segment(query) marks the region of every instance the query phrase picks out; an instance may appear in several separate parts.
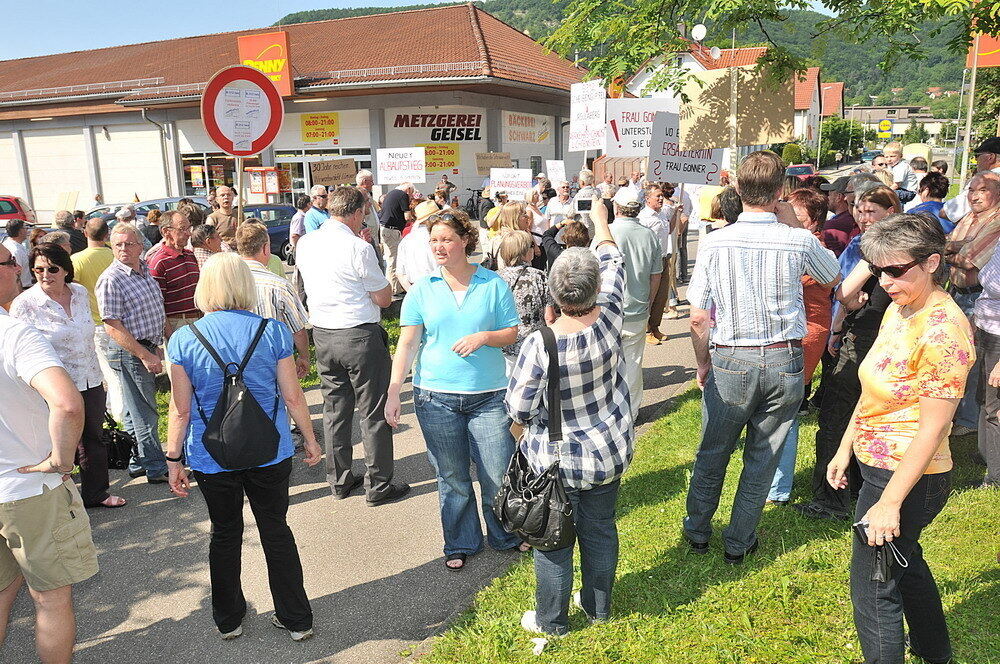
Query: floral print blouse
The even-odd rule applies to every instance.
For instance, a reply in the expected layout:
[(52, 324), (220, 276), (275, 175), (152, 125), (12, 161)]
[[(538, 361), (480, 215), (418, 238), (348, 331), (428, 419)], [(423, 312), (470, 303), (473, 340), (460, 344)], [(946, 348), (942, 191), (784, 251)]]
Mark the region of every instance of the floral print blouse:
[(518, 328), (517, 340), (512, 344), (501, 348), (505, 356), (516, 358), (524, 339), (534, 331), (545, 325), (544, 314), (545, 306), (553, 303), (548, 292), (546, 274), (540, 270), (522, 265), (511, 267), (503, 267), (497, 273), (510, 287), (513, 293), (517, 312), (521, 322)]
[[(862, 393), (855, 419), (854, 452), (859, 462), (878, 468), (895, 470), (919, 428), (919, 397), (957, 399), (963, 397), (967, 376), (975, 360), (971, 329), (968, 320), (950, 296), (933, 294), (941, 298), (908, 317), (901, 316), (901, 307), (893, 302), (886, 311), (876, 342), (859, 368)], [(946, 431), (927, 469), (927, 475), (952, 470), (952, 460)]]

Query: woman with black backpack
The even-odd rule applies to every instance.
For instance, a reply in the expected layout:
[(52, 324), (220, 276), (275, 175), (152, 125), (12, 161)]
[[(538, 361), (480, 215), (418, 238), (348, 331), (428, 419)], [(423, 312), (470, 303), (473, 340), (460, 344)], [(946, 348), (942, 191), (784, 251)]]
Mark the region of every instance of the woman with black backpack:
[(269, 584), (275, 607), (273, 626), (289, 630), (292, 640), (300, 641), (313, 636), (311, 608), (304, 589), (302, 568), (295, 541), (286, 519), (294, 448), (288, 422), (289, 414), (303, 433), (306, 465), (315, 466), (322, 458), (295, 368), (291, 333), (284, 323), (251, 313), (257, 302), (255, 282), (245, 261), (232, 252), (213, 255), (201, 271), (194, 302), (206, 315), (195, 324), (174, 331), (166, 348), (172, 365), (167, 454), (171, 492), (186, 498), (190, 488), (184, 457), (193, 472), (207, 504), (212, 527), (209, 553), (213, 617), (224, 640), (240, 637), (247, 605), (240, 584), (244, 493), (255, 516), (267, 563)]

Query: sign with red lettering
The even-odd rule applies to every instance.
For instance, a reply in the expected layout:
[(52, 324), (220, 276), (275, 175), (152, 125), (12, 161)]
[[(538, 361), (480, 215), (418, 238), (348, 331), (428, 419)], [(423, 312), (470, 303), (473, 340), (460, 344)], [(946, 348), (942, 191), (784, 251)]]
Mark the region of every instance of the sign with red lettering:
[(571, 117), (568, 149), (573, 152), (605, 149), (606, 92), (602, 80), (598, 79), (580, 83), (571, 84)]
[(490, 186), (493, 193), (500, 192), (506, 193), (509, 201), (524, 201), (526, 196), (532, 189), (532, 171), (528, 169), (508, 168), (493, 168), (490, 172)]
[(684, 183), (708, 185), (719, 185), (720, 179), (722, 149), (683, 150), (679, 149), (680, 139), (679, 117), (677, 113), (657, 112), (652, 125), (650, 148), (648, 156), (647, 181), (654, 182)]
[(241, 64), (255, 68), (263, 72), (274, 84), (281, 96), (291, 96), (295, 90), (290, 65), (287, 32), (281, 31), (272, 33), (238, 36), (238, 48), (239, 60)]
[(504, 144), (547, 144), (552, 142), (551, 119), (547, 116), (503, 111), (502, 118), (503, 133), (502, 140)]
[(670, 111), (669, 105), (674, 100), (649, 98), (643, 99), (608, 99), (607, 104), (607, 121), (605, 153), (608, 157), (644, 157), (648, 155), (652, 125), (657, 111)]
[(426, 183), (425, 152), (423, 147), (411, 147), (409, 148), (390, 148), (378, 149), (376, 153), (376, 171), (377, 183), (381, 185), (398, 185), (406, 182), (417, 183)]
[(482, 128), (483, 124), (483, 114), (467, 113), (402, 113), (395, 116), (392, 127), (397, 128), (429, 128), (429, 142), (476, 141), (483, 140)]
[(283, 103), (272, 81), (264, 74), (255, 68), (244, 66), (231, 66), (218, 71), (206, 85), (200, 103), (202, 120), (209, 137), (222, 151), (233, 156), (242, 157), (258, 154), (274, 141), (281, 127), (284, 115)]

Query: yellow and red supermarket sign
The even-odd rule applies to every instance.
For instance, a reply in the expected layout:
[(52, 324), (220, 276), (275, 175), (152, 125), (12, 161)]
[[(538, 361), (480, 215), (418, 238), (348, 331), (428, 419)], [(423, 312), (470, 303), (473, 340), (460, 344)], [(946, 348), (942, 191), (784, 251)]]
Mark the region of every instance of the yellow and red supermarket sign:
[(425, 151), (425, 169), (427, 173), (432, 172), (453, 169), (458, 169), (460, 166), (460, 143), (437, 143), (435, 144), (418, 144), (414, 147), (423, 147)]
[(281, 31), (271, 33), (242, 36), (238, 37), (238, 55), (240, 64), (258, 69), (264, 73), (273, 82), (281, 96), (292, 96), (294, 88), (290, 64), (287, 32)]
[(973, 44), (969, 51), (967, 58), (966, 68), (972, 68), (974, 59), (978, 60), (977, 65), (979, 68), (990, 67), (1000, 67), (1000, 37), (981, 34), (978, 40), (978, 49), (976, 39), (973, 40)]

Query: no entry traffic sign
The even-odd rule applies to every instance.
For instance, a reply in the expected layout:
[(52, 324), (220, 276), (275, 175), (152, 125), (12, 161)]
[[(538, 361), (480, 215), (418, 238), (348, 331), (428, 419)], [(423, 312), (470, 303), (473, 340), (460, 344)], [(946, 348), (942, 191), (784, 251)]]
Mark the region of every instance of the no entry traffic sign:
[(218, 71), (207, 84), (201, 100), (201, 117), (207, 133), (213, 142), (224, 152), (233, 156), (242, 157), (258, 154), (275, 140), (283, 122), (283, 103), (273, 82), (262, 71), (246, 66), (231, 66)]

